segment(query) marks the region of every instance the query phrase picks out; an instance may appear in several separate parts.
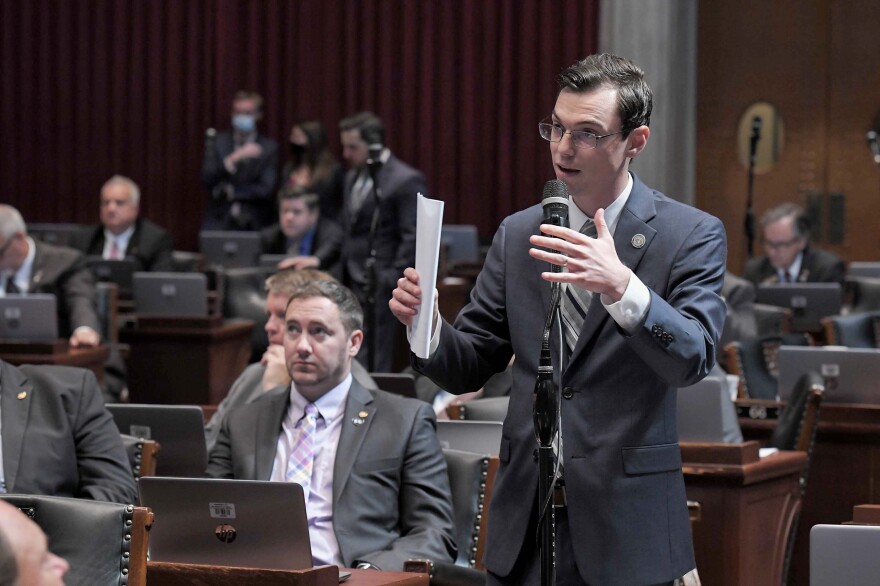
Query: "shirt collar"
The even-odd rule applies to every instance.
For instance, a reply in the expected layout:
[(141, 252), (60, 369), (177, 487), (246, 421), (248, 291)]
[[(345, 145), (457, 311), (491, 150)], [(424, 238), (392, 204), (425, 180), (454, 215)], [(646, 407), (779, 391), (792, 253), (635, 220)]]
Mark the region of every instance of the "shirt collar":
[[(627, 202), (632, 190), (634, 184), (632, 176), (628, 172), (628, 180), (624, 189), (605, 210), (605, 221), (611, 234), (614, 234), (621, 213)], [(575, 230), (579, 230), (589, 216), (578, 207), (576, 203), (569, 206), (569, 219), (570, 227)]]
[(10, 271), (7, 272), (7, 278), (12, 279), (18, 288), (23, 292), (28, 291), (33, 269), (33, 265), (35, 257), (35, 244), (33, 239), (27, 235), (26, 240), (28, 244), (28, 252), (24, 260), (18, 270), (14, 272)]
[[(797, 255), (792, 263), (787, 270), (792, 282), (797, 282), (801, 271), (804, 255), (803, 251)], [(784, 269), (777, 269), (777, 275), (781, 281), (784, 281)]]
[[(324, 421), (328, 424), (342, 414), (344, 407), (353, 379), (350, 371), (344, 380), (317, 400), (315, 404)], [(305, 407), (310, 402), (297, 391), (294, 384), (292, 382), (290, 393), (290, 407), (296, 414), (301, 415), (305, 412)], [(299, 419), (297, 416), (295, 421)]]
[(117, 245), (120, 249), (125, 250), (135, 230), (135, 224), (133, 223), (124, 231), (117, 235), (114, 234), (109, 230), (105, 228), (104, 233), (105, 241), (110, 242), (114, 240), (117, 242)]

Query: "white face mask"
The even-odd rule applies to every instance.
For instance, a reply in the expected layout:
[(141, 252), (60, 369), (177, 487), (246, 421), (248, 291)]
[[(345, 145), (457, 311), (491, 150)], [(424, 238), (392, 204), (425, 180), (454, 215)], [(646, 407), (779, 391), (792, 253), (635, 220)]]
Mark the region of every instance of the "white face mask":
[(255, 116), (248, 114), (241, 114), (239, 115), (234, 115), (232, 119), (232, 126), (238, 131), (244, 133), (250, 133), (255, 129), (256, 121)]

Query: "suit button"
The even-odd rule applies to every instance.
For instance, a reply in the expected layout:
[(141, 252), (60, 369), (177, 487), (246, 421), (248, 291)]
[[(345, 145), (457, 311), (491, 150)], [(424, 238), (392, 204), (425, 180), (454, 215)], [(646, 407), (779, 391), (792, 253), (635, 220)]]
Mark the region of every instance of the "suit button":
[(572, 399), (573, 395), (573, 390), (569, 387), (565, 387), (563, 390), (562, 397), (565, 399)]

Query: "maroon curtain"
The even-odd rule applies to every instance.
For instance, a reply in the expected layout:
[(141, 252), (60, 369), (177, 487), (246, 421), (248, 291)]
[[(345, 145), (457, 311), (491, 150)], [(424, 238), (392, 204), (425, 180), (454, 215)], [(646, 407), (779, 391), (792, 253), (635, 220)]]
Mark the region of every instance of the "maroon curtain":
[(539, 201), (543, 182), (553, 176), (547, 145), (539, 137), (535, 124), (552, 110), (557, 72), (596, 49), (597, 0), (185, 0), (30, 0), (0, 3), (0, 200), (19, 207), (28, 222), (96, 222), (100, 184), (116, 172), (129, 176), (142, 187), (142, 213), (173, 231), (178, 248), (193, 249), (206, 200), (199, 178), (205, 128), (229, 126), (230, 97), (238, 89), (253, 89), (267, 98), (261, 130), (285, 144), (292, 122), (317, 118), (324, 123), (338, 153), (338, 120), (359, 110), (372, 109), (385, 121), (387, 142), (396, 155), (427, 173), (432, 196), (446, 200), (446, 223), (475, 223), (483, 236), (490, 236), (505, 215)]

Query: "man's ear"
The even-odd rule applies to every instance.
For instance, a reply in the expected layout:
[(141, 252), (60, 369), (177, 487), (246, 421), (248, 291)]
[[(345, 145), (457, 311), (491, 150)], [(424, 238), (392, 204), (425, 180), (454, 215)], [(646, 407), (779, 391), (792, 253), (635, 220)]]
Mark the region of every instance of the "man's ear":
[(358, 353), (363, 342), (363, 338), (364, 334), (361, 330), (356, 330), (352, 332), (349, 341), (349, 355), (354, 358)]
[(628, 143), (626, 156), (629, 158), (634, 158), (638, 156), (645, 147), (648, 141), (650, 134), (650, 128), (644, 125), (631, 131), (628, 137)]

